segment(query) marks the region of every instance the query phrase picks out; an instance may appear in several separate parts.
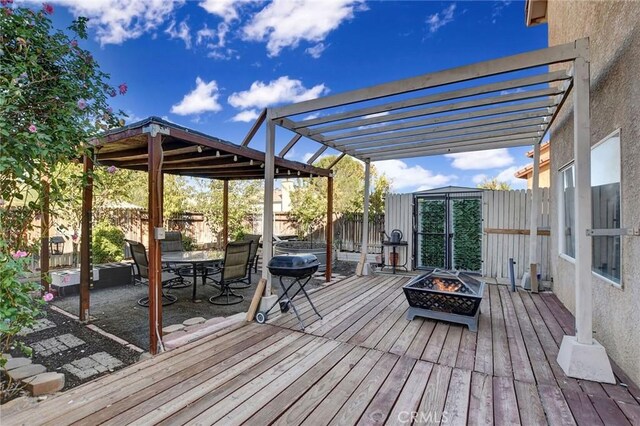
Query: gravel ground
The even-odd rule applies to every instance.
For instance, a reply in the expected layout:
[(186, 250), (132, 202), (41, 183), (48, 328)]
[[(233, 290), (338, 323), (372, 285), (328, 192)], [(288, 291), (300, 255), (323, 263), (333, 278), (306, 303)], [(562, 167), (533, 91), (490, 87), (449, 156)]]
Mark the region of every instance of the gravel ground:
[[(113, 369), (114, 371), (138, 361), (140, 354), (88, 328), (81, 323), (75, 320), (50, 309), (45, 308), (46, 320), (52, 321), (56, 326), (15, 338), (29, 346), (37, 342), (66, 334), (71, 334), (85, 343), (61, 352), (44, 356), (36, 352), (33, 353), (32, 360), (33, 364), (43, 364), (49, 371), (65, 373), (65, 386), (63, 390), (69, 389), (109, 373), (107, 372), (82, 380), (62, 370), (62, 366), (78, 359), (90, 356), (99, 352), (105, 352), (120, 360), (124, 365)], [(26, 356), (17, 349), (12, 349), (9, 353), (16, 358)]]
[[(90, 299), (90, 314), (93, 318), (92, 323), (108, 332), (124, 339), (145, 350), (148, 348), (148, 309), (140, 306), (135, 302), (140, 298), (147, 295), (148, 289), (145, 285), (131, 285), (91, 291)], [(171, 294), (177, 296), (178, 301), (171, 305), (163, 307), (163, 326), (181, 323), (187, 319), (195, 317), (203, 317), (207, 319), (217, 317), (226, 317), (241, 312), (246, 312), (254, 295), (256, 286), (260, 278), (260, 271), (253, 275), (252, 286), (246, 289), (233, 291), (244, 296), (244, 302), (235, 305), (227, 306), (212, 305), (207, 299), (212, 296), (217, 294), (219, 290), (209, 285), (203, 286), (198, 278), (197, 295), (198, 303), (191, 302), (192, 287), (170, 290)], [(79, 296), (68, 296), (63, 298), (56, 298), (52, 303), (68, 312), (78, 315), (79, 309)], [(351, 275), (355, 272), (355, 262), (336, 262), (333, 270), (334, 274)], [(324, 278), (315, 278), (305, 287), (306, 291), (324, 284)], [(279, 284), (274, 279), (274, 291), (281, 292)]]

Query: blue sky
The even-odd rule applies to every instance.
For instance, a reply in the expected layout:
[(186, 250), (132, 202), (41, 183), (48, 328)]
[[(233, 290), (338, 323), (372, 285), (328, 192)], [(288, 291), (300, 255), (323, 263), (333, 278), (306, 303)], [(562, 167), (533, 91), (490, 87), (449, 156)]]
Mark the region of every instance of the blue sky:
[[(524, 3), (520, 1), (417, 1), (277, 0), (271, 3), (246, 0), (165, 1), (161, 0), (62, 0), (52, 2), (55, 8), (54, 23), (61, 28), (67, 27), (75, 15), (90, 17), (90, 39), (80, 44), (92, 52), (102, 68), (112, 76), (112, 84), (126, 82), (130, 88), (126, 96), (117, 98), (113, 106), (125, 110), (133, 121), (153, 114), (239, 144), (259, 110), (267, 106), (288, 103), (545, 47), (547, 43), (547, 25), (528, 28), (524, 25)], [(449, 185), (473, 186), (484, 176), (508, 180), (515, 187), (524, 187), (525, 181), (513, 179), (513, 171), (527, 163), (526, 148), (385, 162), (376, 166), (393, 180), (393, 190), (400, 192)], [(320, 147), (304, 138), (287, 157), (298, 160), (307, 158)], [(292, 137), (285, 131), (277, 131), (277, 149)], [(260, 132), (250, 146), (264, 150), (264, 138)]]

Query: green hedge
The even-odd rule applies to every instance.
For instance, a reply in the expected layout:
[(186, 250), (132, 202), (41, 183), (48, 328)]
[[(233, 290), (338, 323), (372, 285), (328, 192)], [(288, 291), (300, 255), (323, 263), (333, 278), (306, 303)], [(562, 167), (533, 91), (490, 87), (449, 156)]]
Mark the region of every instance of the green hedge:
[[(441, 200), (422, 200), (419, 205), (420, 227), (421, 236), (420, 245), (420, 266), (444, 267), (445, 247), (444, 235), (445, 217), (446, 214), (445, 201)], [(443, 234), (441, 235), (423, 235), (425, 234)]]
[(454, 235), (453, 240), (454, 248), (454, 267), (459, 270), (478, 271), (481, 269), (481, 247), (482, 235), (481, 231), (482, 221), (481, 200), (477, 199), (466, 199), (462, 200), (453, 200), (452, 204), (453, 214), (453, 229)]
[(92, 249), (93, 253), (93, 264), (116, 262), (123, 260), (124, 256), (125, 235), (122, 230), (106, 221), (100, 221), (93, 229)]

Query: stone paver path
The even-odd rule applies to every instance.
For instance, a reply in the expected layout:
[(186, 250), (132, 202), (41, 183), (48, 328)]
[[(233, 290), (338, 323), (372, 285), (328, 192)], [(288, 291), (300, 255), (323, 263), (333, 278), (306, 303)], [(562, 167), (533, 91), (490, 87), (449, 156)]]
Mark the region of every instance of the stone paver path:
[(56, 324), (46, 318), (38, 319), (31, 327), (26, 327), (21, 330), (18, 334), (24, 336), (36, 332), (51, 328), (56, 327)]
[(123, 365), (123, 364), (120, 360), (105, 352), (99, 352), (89, 356), (73, 361), (69, 364), (65, 364), (62, 368), (80, 379), (85, 379), (104, 372), (110, 371)]
[(79, 346), (85, 343), (84, 341), (71, 334), (65, 334), (54, 337), (37, 342), (32, 345), (32, 348), (37, 354), (45, 356), (54, 354)]

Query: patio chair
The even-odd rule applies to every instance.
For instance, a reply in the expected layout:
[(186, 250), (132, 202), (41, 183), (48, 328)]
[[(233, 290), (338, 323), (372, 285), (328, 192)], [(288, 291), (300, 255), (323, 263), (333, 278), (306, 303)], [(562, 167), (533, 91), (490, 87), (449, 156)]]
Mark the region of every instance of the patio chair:
[(255, 272), (257, 272), (257, 253), (259, 246), (259, 242), (262, 235), (254, 234), (247, 234), (242, 238), (241, 242), (251, 242), (251, 248), (249, 260), (247, 267), (247, 272), (244, 278), (230, 287), (233, 289), (242, 289), (250, 287), (252, 283), (252, 269), (255, 269)]
[[(165, 239), (161, 241), (161, 249), (162, 253), (179, 252), (185, 251), (184, 250), (181, 231), (170, 231), (165, 233)], [(190, 286), (191, 284), (185, 281), (184, 276), (191, 276), (192, 272), (191, 267), (183, 265), (168, 262), (164, 264), (166, 270), (178, 275), (181, 279), (179, 283), (175, 283), (171, 288), (184, 288)]]
[(209, 298), (210, 303), (218, 305), (231, 305), (240, 303), (244, 300), (243, 296), (233, 292), (232, 283), (242, 282), (246, 279), (247, 271), (249, 265), (251, 250), (253, 243), (252, 241), (229, 242), (225, 249), (224, 261), (222, 267), (218, 268), (207, 268), (214, 274), (220, 274), (220, 278), (216, 279), (207, 276), (204, 278), (213, 281), (214, 285), (220, 288), (220, 293)]
[[(149, 264), (146, 250), (144, 245), (138, 242), (129, 240), (125, 240), (129, 246), (131, 251), (135, 266), (135, 282), (148, 285), (149, 279)], [(162, 305), (165, 306), (173, 304), (177, 301), (177, 297), (171, 294), (165, 293), (164, 288), (172, 288), (172, 285), (183, 282), (182, 277), (167, 270), (163, 268), (161, 280), (163, 289), (162, 294)], [(145, 296), (137, 301), (140, 306), (147, 307), (149, 306), (149, 297)]]

